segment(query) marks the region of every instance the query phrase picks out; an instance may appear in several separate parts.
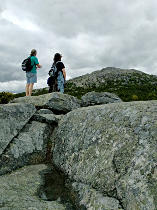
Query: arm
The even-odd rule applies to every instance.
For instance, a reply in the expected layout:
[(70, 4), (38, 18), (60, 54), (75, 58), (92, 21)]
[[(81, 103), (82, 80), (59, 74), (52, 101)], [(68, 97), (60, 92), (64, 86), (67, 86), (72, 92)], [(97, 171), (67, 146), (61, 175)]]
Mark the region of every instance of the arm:
[(39, 68), (43, 67), (39, 64), (35, 65)]
[(37, 68), (41, 68), (42, 67), (39, 63), (38, 59), (35, 55), (34, 57), (34, 63)]
[(66, 72), (64, 67), (62, 70), (64, 78), (65, 81), (66, 79)]

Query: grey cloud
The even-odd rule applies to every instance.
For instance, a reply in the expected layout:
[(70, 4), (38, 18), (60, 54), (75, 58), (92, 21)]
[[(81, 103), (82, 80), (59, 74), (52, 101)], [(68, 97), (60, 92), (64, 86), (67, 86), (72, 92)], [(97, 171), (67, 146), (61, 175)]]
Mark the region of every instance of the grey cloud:
[[(72, 0), (65, 1), (61, 0), (51, 1), (35, 0), (30, 2), (24, 0), (21, 5), (21, 0), (5, 0), (2, 6), (0, 2), (0, 16), (3, 11), (9, 11), (18, 18), (23, 21), (28, 20), (40, 29), (36, 31), (27, 30), (2, 18), (0, 20), (0, 32), (1, 36), (0, 43), (0, 82), (11, 81), (15, 80), (19, 81), (23, 80), (24, 75), (21, 69), (21, 63), (24, 58), (28, 56), (32, 48), (36, 48), (38, 52), (37, 56), (43, 67), (38, 73), (38, 78), (42, 80), (46, 80), (47, 74), (52, 62), (53, 56), (55, 52), (61, 52), (63, 55), (63, 61), (67, 69), (68, 77), (75, 77), (108, 66), (112, 66), (124, 68), (132, 68), (137, 67), (149, 73), (157, 74), (156, 70), (157, 66), (156, 58), (157, 52), (156, 48), (157, 44), (156, 34), (157, 22), (157, 12), (156, 14), (157, 3), (153, 0), (136, 1), (124, 0), (114, 1), (101, 0), (97, 1), (93, 0), (80, 1)], [(21, 88), (21, 85), (17, 87)]]

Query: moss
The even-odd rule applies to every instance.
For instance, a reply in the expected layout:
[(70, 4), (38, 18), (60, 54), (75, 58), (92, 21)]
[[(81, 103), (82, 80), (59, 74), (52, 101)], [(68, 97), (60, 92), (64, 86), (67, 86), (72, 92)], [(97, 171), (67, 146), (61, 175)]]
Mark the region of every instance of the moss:
[(132, 100), (134, 101), (138, 100), (138, 96), (134, 94), (133, 96), (132, 94)]
[(33, 164), (38, 164), (43, 163), (45, 158), (44, 155), (43, 155), (36, 153), (32, 155), (30, 159), (30, 163)]

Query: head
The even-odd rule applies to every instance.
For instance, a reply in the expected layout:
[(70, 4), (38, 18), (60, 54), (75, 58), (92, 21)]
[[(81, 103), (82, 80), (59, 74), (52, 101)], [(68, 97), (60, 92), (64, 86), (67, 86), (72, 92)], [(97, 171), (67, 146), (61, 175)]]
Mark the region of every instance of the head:
[(54, 60), (53, 58), (54, 62), (55, 63), (59, 61), (61, 61), (62, 55), (60, 53), (56, 53), (54, 56)]
[(37, 55), (37, 51), (34, 49), (32, 49), (31, 52), (30, 56), (36, 56)]

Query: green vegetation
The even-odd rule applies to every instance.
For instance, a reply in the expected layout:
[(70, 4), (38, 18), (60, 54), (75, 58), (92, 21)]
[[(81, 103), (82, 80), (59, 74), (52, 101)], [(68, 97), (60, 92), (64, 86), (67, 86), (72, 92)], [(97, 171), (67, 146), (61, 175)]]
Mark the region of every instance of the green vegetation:
[[(140, 101), (153, 100), (157, 100), (157, 77), (143, 73), (143, 74), (136, 73), (132, 73), (132, 74), (125, 75), (121, 75), (117, 78), (113, 77), (115, 79), (108, 79), (103, 83), (102, 83), (98, 81), (97, 84), (96, 84), (86, 81), (84, 86), (82, 87), (78, 87), (71, 81), (67, 82), (66, 86), (65, 87), (65, 93), (76, 97), (80, 99), (83, 95), (87, 93), (92, 91), (99, 92), (110, 92), (115, 94), (121, 98), (122, 100), (126, 102), (131, 101)], [(0, 103), (7, 103), (14, 98), (21, 97), (25, 96), (25, 92), (20, 93), (16, 94), (2, 92), (1, 94), (0, 92)], [(41, 95), (48, 93), (48, 88), (45, 88), (41, 89), (33, 90), (32, 96), (36, 96)], [(83, 76), (82, 75), (81, 81), (83, 80)]]
[(14, 99), (14, 94), (7, 92), (0, 92), (0, 104), (6, 104), (10, 101)]
[[(85, 94), (92, 91), (99, 92), (109, 92), (114, 93), (118, 96), (124, 101), (126, 102), (131, 101), (139, 101), (153, 100), (157, 100), (157, 85), (154, 84), (155, 83), (149, 80), (147, 82), (146, 80), (141, 82), (142, 81), (135, 81), (132, 77), (131, 80), (127, 81), (127, 84), (125, 80), (113, 81), (106, 81), (106, 83), (102, 84), (101, 83), (98, 87), (94, 84), (91, 86), (85, 88), (83, 87), (78, 87), (73, 83), (67, 83), (65, 90), (65, 93), (78, 97), (79, 99)], [(156, 84), (157, 84), (157, 78), (156, 80)]]
[[(26, 96), (25, 95), (25, 92), (14, 94), (13, 94), (9, 92), (0, 92), (0, 104), (6, 104), (8, 103), (15, 98), (22, 97)], [(48, 89), (46, 88), (42, 88), (44, 89), (34, 90), (33, 91), (32, 96), (36, 96), (46, 94), (48, 93)]]
[[(44, 89), (37, 89), (33, 90), (32, 95), (32, 96), (36, 96), (46, 94), (48, 93), (48, 89), (46, 88), (42, 88)], [(24, 92), (20, 93), (18, 93), (14, 95), (15, 98), (22, 97), (24, 97), (26, 93)]]
[(48, 89), (47, 88), (43, 88), (43, 89), (34, 90), (32, 93), (32, 96), (36, 96), (46, 94), (48, 93)]

